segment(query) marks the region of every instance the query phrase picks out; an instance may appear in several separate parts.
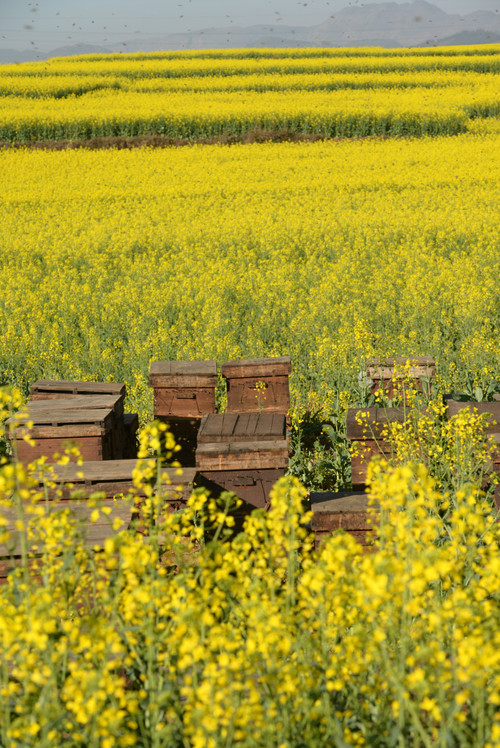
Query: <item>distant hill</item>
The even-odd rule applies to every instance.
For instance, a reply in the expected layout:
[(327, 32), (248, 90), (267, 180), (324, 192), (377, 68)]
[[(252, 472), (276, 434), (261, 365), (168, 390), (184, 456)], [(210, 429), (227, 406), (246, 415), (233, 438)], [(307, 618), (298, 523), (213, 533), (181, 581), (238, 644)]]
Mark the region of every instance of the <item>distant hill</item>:
[(54, 57), (91, 53), (122, 52), (239, 48), (380, 46), (389, 48), (398, 47), (495, 43), (500, 41), (500, 13), (480, 10), (464, 15), (446, 13), (425, 0), (414, 0), (403, 4), (392, 2), (368, 3), (361, 5), (351, 5), (333, 14), (323, 22), (315, 26), (304, 27), (283, 26), (279, 23), (241, 27), (221, 27), (200, 29), (187, 33), (163, 34), (141, 39), (125, 39), (109, 48), (88, 44), (69, 45), (55, 49), (44, 55), (32, 51), (0, 50), (0, 62), (16, 62)]

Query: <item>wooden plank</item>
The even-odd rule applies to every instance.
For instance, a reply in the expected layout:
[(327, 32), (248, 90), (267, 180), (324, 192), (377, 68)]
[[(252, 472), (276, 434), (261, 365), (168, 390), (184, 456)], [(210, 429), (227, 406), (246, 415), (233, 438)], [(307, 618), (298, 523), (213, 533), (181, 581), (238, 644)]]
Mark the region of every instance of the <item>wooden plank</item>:
[(45, 399), (30, 401), (27, 404), (30, 415), (49, 413), (54, 411), (81, 410), (85, 411), (91, 409), (106, 409), (111, 410), (118, 416), (123, 415), (123, 399), (120, 395), (112, 394), (106, 394), (102, 395), (76, 395), (72, 397), (58, 399), (56, 402), (52, 399)]
[(221, 368), (223, 376), (227, 378), (256, 377), (287, 375), (291, 374), (291, 358), (288, 356), (281, 357), (261, 358), (232, 360), (224, 363)]
[(471, 413), (475, 411), (479, 414), (488, 414), (492, 417), (488, 426), (485, 432), (491, 434), (500, 433), (500, 401), (484, 402), (465, 402), (449, 399), (447, 402), (447, 416), (448, 420), (462, 411), (468, 408)]
[(30, 396), (32, 400), (39, 399), (45, 395), (65, 397), (73, 395), (85, 395), (116, 394), (124, 398), (126, 390), (125, 384), (121, 383), (107, 382), (87, 382), (64, 380), (56, 380), (42, 379), (35, 382), (30, 389)]
[(401, 378), (404, 369), (408, 376), (415, 379), (422, 378), (434, 378), (435, 374), (435, 362), (433, 358), (429, 356), (403, 356), (399, 357), (375, 358), (366, 362), (366, 373), (369, 378), (375, 380), (389, 380), (395, 378)]
[(196, 466), (201, 470), (250, 469), (266, 469), (288, 467), (288, 446), (286, 440), (278, 441), (217, 443), (199, 444), (196, 454)]
[(51, 409), (38, 409), (34, 403), (32, 408), (28, 403), (28, 407), (21, 410), (17, 415), (7, 420), (8, 425), (17, 423), (22, 424), (29, 421), (33, 422), (35, 428), (70, 426), (77, 426), (96, 425), (102, 428), (106, 429), (111, 427), (113, 423), (113, 411), (108, 408), (67, 409), (63, 407), (59, 407)]
[(366, 512), (369, 500), (366, 492), (354, 491), (344, 491), (342, 492), (311, 492), (310, 497), (311, 509), (314, 514), (329, 513), (333, 512), (340, 513), (349, 512), (349, 513), (361, 511)]
[(217, 384), (217, 367), (215, 359), (210, 361), (159, 361), (151, 363), (149, 375), (149, 385), (154, 388), (163, 387), (204, 387), (211, 386), (215, 388)]

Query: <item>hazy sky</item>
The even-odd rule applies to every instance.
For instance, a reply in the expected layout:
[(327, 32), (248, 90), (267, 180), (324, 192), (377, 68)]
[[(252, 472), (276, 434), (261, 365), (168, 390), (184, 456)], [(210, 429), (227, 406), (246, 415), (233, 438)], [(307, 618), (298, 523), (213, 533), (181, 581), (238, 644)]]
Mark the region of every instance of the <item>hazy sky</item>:
[[(181, 32), (214, 26), (265, 24), (314, 25), (327, 19), (331, 13), (348, 5), (367, 4), (372, 0), (254, 0), (250, 2), (243, 0), (30, 0), (0, 0), (0, 48), (51, 50), (55, 47), (85, 42), (104, 46), (127, 39)], [(495, 10), (500, 9), (500, 0), (430, 0), (433, 4), (450, 13), (465, 13), (480, 9)], [(392, 0), (400, 4), (409, 0)]]

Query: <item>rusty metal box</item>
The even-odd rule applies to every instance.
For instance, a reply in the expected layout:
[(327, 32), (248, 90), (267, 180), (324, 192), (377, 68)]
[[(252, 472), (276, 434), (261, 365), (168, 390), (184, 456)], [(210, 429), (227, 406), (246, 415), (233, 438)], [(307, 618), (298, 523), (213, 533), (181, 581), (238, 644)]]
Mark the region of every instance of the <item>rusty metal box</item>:
[(222, 374), (227, 379), (227, 412), (268, 413), (287, 413), (290, 407), (289, 380), (289, 375), (291, 371), (291, 360), (289, 356), (283, 357), (235, 360), (224, 363), (221, 368)]

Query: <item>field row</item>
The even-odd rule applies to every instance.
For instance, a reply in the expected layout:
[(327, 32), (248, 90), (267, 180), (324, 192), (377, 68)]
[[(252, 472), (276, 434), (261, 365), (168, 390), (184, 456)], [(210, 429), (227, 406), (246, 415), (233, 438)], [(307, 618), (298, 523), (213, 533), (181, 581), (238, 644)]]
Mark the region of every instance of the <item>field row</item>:
[(2, 66), (2, 76), (47, 76), (70, 75), (114, 75), (132, 78), (147, 77), (163, 77), (226, 76), (256, 74), (353, 73), (415, 72), (428, 70), (491, 73), (500, 71), (500, 45), (472, 47), (464, 55), (462, 47), (450, 48), (450, 54), (430, 54), (423, 50), (392, 50), (380, 50), (374, 54), (372, 49), (363, 55), (356, 55), (354, 50), (341, 50), (342, 54), (332, 54), (332, 50), (314, 50), (315, 54), (309, 56), (306, 50), (290, 50), (288, 54), (275, 54), (276, 50), (270, 50), (268, 55), (252, 56), (249, 50), (240, 50), (240, 55), (220, 54), (207, 50), (203, 55), (161, 53), (130, 55), (79, 56), (72, 58), (54, 58), (45, 62), (29, 63)]
[(462, 388), (467, 371), (475, 372), (476, 385), (500, 378), (498, 275), (500, 271), (498, 216), (500, 201), (500, 135), (498, 131), (434, 139), (221, 147), (197, 146), (188, 149), (60, 152), (2, 151), (3, 201), (0, 225), (3, 271), (0, 280), (0, 316), (1, 322), (0, 379), (23, 387), (40, 377), (75, 379), (112, 377), (127, 384), (130, 409), (149, 418), (152, 406), (146, 375), (151, 360), (234, 358), (289, 354), (295, 363), (291, 381), (294, 413), (317, 406), (333, 412), (361, 402), (358, 376), (367, 355), (431, 354), (438, 363), (438, 387), (444, 391)]
[(204, 93), (200, 92), (172, 93), (167, 96), (161, 93), (115, 92), (97, 92), (69, 99), (25, 99), (18, 97), (4, 97), (0, 114), (0, 141), (26, 143), (36, 140), (88, 138), (98, 136), (161, 134), (176, 138), (197, 139), (210, 136), (240, 135), (256, 129), (317, 134), (326, 137), (345, 137), (375, 135), (397, 135), (454, 134), (465, 131), (469, 117), (496, 116), (500, 111), (500, 88), (495, 80), (479, 89), (458, 87), (421, 91), (417, 89), (357, 90), (323, 92), (319, 91)]

